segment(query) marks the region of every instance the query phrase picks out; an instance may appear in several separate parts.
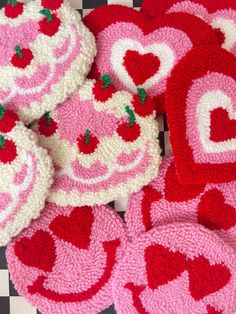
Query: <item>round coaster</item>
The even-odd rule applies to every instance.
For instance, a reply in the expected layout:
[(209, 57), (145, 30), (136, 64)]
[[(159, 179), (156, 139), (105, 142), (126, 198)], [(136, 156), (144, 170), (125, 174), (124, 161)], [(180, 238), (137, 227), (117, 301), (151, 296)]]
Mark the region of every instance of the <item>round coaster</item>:
[(178, 182), (173, 157), (164, 157), (161, 165), (158, 176), (147, 186), (137, 193), (132, 194), (129, 198), (128, 205), (128, 209), (126, 213), (125, 218), (127, 224), (129, 236), (134, 238), (156, 226), (164, 225), (175, 222), (190, 222), (202, 224), (207, 228), (214, 231), (226, 242), (236, 248), (236, 181), (223, 184), (189, 185), (182, 185)]
[(0, 70), (1, 74), (0, 79), (0, 103), (4, 104), (6, 108), (15, 110), (26, 124), (30, 124), (35, 119), (40, 117), (46, 112), (55, 108), (58, 103), (62, 102), (82, 84), (90, 68), (96, 51), (94, 37), (82, 23), (79, 13), (70, 7), (67, 1), (61, 1), (36, 0), (26, 4), (11, 0), (0, 12)]
[(22, 229), (28, 226), (32, 219), (37, 218), (44, 206), (45, 200), (48, 195), (49, 189), (53, 181), (53, 168), (51, 159), (43, 148), (39, 147), (37, 141), (35, 134), (24, 126), (22, 122), (19, 121), (19, 117), (12, 111), (6, 109), (0, 105), (0, 209), (0, 246), (6, 245), (11, 239), (22, 231)]
[(47, 148), (54, 162), (56, 173), (49, 200), (63, 206), (68, 204), (74, 206), (105, 204), (119, 197), (123, 197), (139, 189), (150, 182), (157, 174), (160, 161), (160, 148), (157, 140), (158, 132), (158, 126), (156, 121), (152, 103), (146, 95), (145, 90), (140, 90), (143, 97), (133, 96), (127, 92), (116, 92), (111, 84), (110, 77), (106, 75), (98, 81), (88, 79), (78, 92), (52, 112), (47, 114), (34, 124), (33, 128), (39, 135), (39, 141), (42, 146)]
[(141, 12), (146, 16), (150, 18), (156, 18), (159, 14), (172, 13), (187, 13), (195, 15), (207, 22), (213, 27), (220, 43), (222, 47), (230, 51), (236, 55), (236, 4), (235, 0), (219, 0), (215, 1), (209, 0), (162, 0), (158, 1), (152, 0), (143, 0), (142, 5)]
[(110, 5), (97, 8), (84, 18), (84, 22), (96, 37), (97, 48), (98, 50), (93, 69), (90, 75), (93, 78), (97, 78), (101, 75), (109, 73), (114, 82), (115, 87), (120, 90), (126, 90), (135, 94), (138, 87), (144, 88), (151, 97), (155, 97), (157, 114), (161, 114), (165, 112), (164, 100), (165, 102), (166, 81), (173, 68), (186, 53), (193, 47), (205, 44), (217, 44), (217, 40), (212, 28), (200, 19), (188, 14), (180, 14), (164, 15), (159, 17), (155, 21), (151, 21), (135, 10), (124, 6), (116, 5)]
[(96, 314), (113, 304), (111, 282), (116, 264), (120, 258), (127, 241), (125, 225), (116, 213), (107, 206), (95, 207), (61, 207), (51, 203), (47, 203), (44, 211), (38, 220), (33, 222), (31, 226), (7, 246), (7, 259), (12, 281), (19, 293), (23, 296), (34, 306), (44, 313), (50, 314), (73, 313), (83, 313)]
[(154, 229), (142, 235), (127, 247), (124, 255), (115, 272), (113, 283), (113, 295), (116, 309), (118, 313), (123, 314), (153, 314), (172, 313), (213, 314), (232, 314), (236, 308), (236, 259), (234, 255), (233, 250), (229, 247), (213, 233), (196, 224), (183, 224), (171, 224)]
[(217, 46), (197, 47), (187, 54), (174, 69), (167, 88), (167, 98), (166, 102), (168, 114), (168, 121), (170, 129), (170, 136), (177, 173), (180, 182), (184, 184), (213, 183), (221, 183), (236, 180), (236, 59), (231, 53)]

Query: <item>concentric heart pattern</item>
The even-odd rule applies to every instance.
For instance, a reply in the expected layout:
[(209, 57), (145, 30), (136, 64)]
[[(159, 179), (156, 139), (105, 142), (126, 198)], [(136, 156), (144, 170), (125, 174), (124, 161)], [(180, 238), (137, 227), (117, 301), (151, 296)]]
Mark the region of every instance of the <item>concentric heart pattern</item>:
[(39, 220), (33, 222), (31, 226), (9, 244), (7, 250), (7, 260), (12, 279), (17, 290), (42, 312), (50, 314), (73, 313), (84, 313), (95, 314), (109, 307), (113, 302), (111, 284), (116, 263), (121, 258), (122, 252), (127, 242), (126, 230), (124, 224), (117, 214), (106, 206), (97, 207), (61, 207), (48, 202)]
[(173, 157), (165, 157), (162, 162), (158, 176), (147, 186), (137, 193), (133, 193), (129, 198), (128, 205), (128, 209), (126, 213), (125, 218), (127, 224), (129, 236), (133, 239), (142, 233), (149, 230), (154, 227), (176, 222), (187, 222), (198, 223), (213, 231), (226, 242), (236, 249), (236, 181), (223, 184), (189, 185), (182, 185), (178, 182)]
[[(168, 83), (166, 104), (168, 111), (168, 120), (170, 131), (170, 140), (172, 145), (177, 174), (180, 182), (184, 184), (215, 183), (229, 182), (236, 179), (236, 57), (224, 49), (214, 46), (197, 47), (187, 54), (174, 69)], [(222, 130), (225, 135), (220, 135)]]
[(52, 185), (54, 172), (51, 159), (44, 148), (39, 147), (35, 136), (31, 130), (27, 129), (19, 119), (16, 113), (10, 110), (7, 110), (0, 104), (0, 246), (6, 245), (12, 238), (20, 233), (22, 229), (28, 226), (32, 219), (37, 218), (44, 206), (45, 201), (49, 193), (49, 189)]
[(95, 34), (98, 51), (92, 71), (89, 76), (92, 78), (98, 78), (106, 73), (110, 74), (116, 88), (120, 90), (126, 90), (134, 94), (138, 87), (144, 88), (151, 97), (155, 97), (156, 105), (156, 109), (158, 114), (165, 112), (165, 106), (164, 102), (166, 87), (166, 81), (170, 74), (172, 69), (178, 62), (191, 48), (205, 44), (217, 44), (217, 39), (214, 32), (210, 26), (200, 19), (191, 15), (181, 13), (159, 16), (155, 21), (151, 21), (137, 11), (127, 7), (118, 5), (110, 5), (95, 9), (88, 15), (83, 20), (85, 24)]
[(123, 314), (151, 314), (174, 313), (190, 313), (194, 314), (205, 313), (233, 313), (236, 307), (235, 295), (236, 281), (236, 259), (233, 252), (233, 249), (229, 247), (213, 233), (196, 224), (177, 223), (163, 226), (143, 234), (128, 245), (123, 257), (119, 263), (114, 276), (113, 287), (115, 307), (118, 313)]
[(78, 92), (52, 112), (45, 115), (32, 127), (38, 133), (40, 144), (48, 150), (53, 159), (56, 170), (55, 180), (48, 200), (61, 205), (81, 206), (86, 205), (105, 204), (131, 192), (137, 191), (143, 186), (151, 181), (157, 174), (160, 161), (160, 151), (157, 138), (158, 128), (153, 111), (153, 103), (143, 90), (139, 90), (140, 95), (131, 95), (127, 92), (116, 92), (111, 83), (109, 76), (105, 75), (101, 80), (87, 80)]
[(195, 15), (199, 17), (211, 25), (214, 29), (219, 40), (222, 45), (222, 47), (230, 51), (236, 55), (236, 2), (233, 0), (219, 0), (215, 1), (209, 0), (161, 0), (157, 1), (153, 0), (143, 0), (142, 5), (141, 12), (150, 18), (156, 18), (159, 14), (172, 13), (187, 13)]
[(8, 6), (3, 10), (0, 11), (0, 70), (1, 74), (0, 79), (0, 103), (4, 103), (7, 108), (17, 111), (25, 123), (29, 124), (35, 119), (40, 117), (46, 112), (55, 108), (58, 103), (62, 102), (82, 84), (89, 70), (96, 52), (94, 37), (82, 23), (80, 16), (76, 10), (72, 9), (67, 2), (61, 1), (55, 1), (55, 5), (51, 6), (49, 1), (32, 1), (28, 4), (16, 4), (21, 8), (20, 12), (15, 5), (12, 7), (11, 3), (16, 3), (10, 1)]

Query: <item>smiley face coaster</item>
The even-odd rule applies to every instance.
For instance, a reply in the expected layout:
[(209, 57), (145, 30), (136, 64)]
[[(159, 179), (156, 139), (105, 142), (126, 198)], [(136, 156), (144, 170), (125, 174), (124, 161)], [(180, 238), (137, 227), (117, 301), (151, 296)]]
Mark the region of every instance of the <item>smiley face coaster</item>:
[(214, 29), (220, 43), (222, 47), (230, 51), (236, 55), (236, 4), (235, 0), (219, 0), (215, 1), (209, 0), (158, 0), (160, 1), (152, 0), (143, 0), (142, 5), (141, 12), (146, 16), (150, 18), (156, 18), (159, 14), (174, 13), (187, 13), (195, 15), (199, 17), (210, 24)]
[(236, 59), (233, 54), (219, 47), (208, 46), (195, 48), (187, 54), (174, 69), (168, 83), (166, 103), (167, 107), (170, 136), (177, 173), (180, 183), (185, 184), (214, 183), (221, 183), (236, 180)]
[(96, 51), (94, 37), (82, 23), (79, 13), (72, 9), (66, 1), (58, 0), (36, 0), (26, 4), (15, 1), (10, 1), (5, 8), (0, 11), (0, 39), (1, 43), (0, 52), (0, 103), (5, 104), (6, 108), (15, 110), (26, 124), (30, 124), (35, 119), (40, 117), (46, 112), (55, 108), (57, 104), (64, 101), (71, 94), (83, 83), (84, 79), (89, 71)]
[(127, 224), (129, 236), (135, 238), (144, 232), (149, 230), (153, 227), (176, 222), (189, 222), (198, 223), (213, 231), (226, 242), (236, 248), (236, 181), (223, 184), (182, 185), (178, 182), (173, 157), (165, 157), (162, 162), (158, 176), (147, 186), (137, 193), (133, 193), (129, 198), (128, 207), (125, 218)]
[(22, 229), (28, 226), (32, 219), (36, 219), (39, 215), (44, 206), (45, 200), (48, 195), (49, 189), (53, 181), (53, 168), (51, 159), (43, 148), (39, 147), (35, 135), (31, 130), (27, 129), (19, 119), (16, 113), (6, 109), (0, 105), (0, 209), (0, 246), (6, 245), (12, 238), (20, 233)]
[(126, 229), (124, 224), (117, 214), (107, 206), (85, 207), (61, 207), (49, 202), (40, 218), (36, 221), (7, 247), (7, 259), (11, 277), (16, 288), (30, 303), (38, 308), (41, 312), (49, 314), (74, 313), (82, 313), (96, 314), (113, 304), (111, 282), (116, 264), (120, 259), (127, 242)]
[(48, 150), (53, 159), (56, 170), (55, 182), (51, 190), (49, 200), (60, 205), (70, 205), (75, 206), (105, 204), (119, 197), (123, 197), (149, 183), (157, 174), (160, 161), (160, 150), (157, 138), (158, 134), (158, 127), (153, 110), (153, 105), (144, 90), (140, 90), (140, 96), (132, 95), (127, 92), (116, 92), (110, 81), (110, 76), (106, 75), (98, 81), (88, 79), (78, 92), (52, 112), (45, 115), (32, 127), (38, 133), (40, 144)]
[(193, 47), (205, 44), (217, 44), (216, 36), (210, 26), (199, 18), (195, 18), (193, 15), (181, 14), (163, 15), (154, 21), (150, 21), (137, 11), (127, 7), (118, 5), (108, 5), (94, 10), (84, 18), (84, 22), (94, 34), (96, 39), (98, 53), (95, 59), (93, 70), (90, 74), (92, 78), (97, 78), (105, 73), (109, 73), (114, 82), (115, 87), (120, 90), (126, 90), (134, 94), (138, 87), (144, 88), (150, 97), (155, 97), (157, 114), (161, 114), (165, 112), (165, 101), (166, 81), (176, 63)]
[(195, 314), (204, 313), (219, 313), (232, 314), (236, 308), (236, 260), (233, 250), (229, 247), (220, 239), (215, 234), (196, 224), (170, 224), (150, 231), (142, 235), (128, 246), (123, 257), (116, 270), (113, 282), (113, 294), (115, 306), (118, 313), (123, 314), (148, 314), (177, 313), (191, 313)]

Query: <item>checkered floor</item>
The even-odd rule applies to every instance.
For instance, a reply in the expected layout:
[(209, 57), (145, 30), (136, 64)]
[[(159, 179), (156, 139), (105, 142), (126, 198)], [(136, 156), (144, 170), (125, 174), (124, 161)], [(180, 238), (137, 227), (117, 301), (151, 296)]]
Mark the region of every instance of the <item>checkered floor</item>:
[[(5, 257), (5, 248), (0, 248), (0, 314), (39, 314), (41, 313), (34, 308), (23, 298), (19, 296), (12, 283), (9, 277), (9, 274)], [(131, 7), (139, 8), (141, 4), (142, 0), (69, 0), (74, 7), (84, 16), (89, 13), (92, 9), (101, 5), (108, 4), (122, 4)], [(171, 150), (169, 142), (169, 134), (167, 125), (165, 117), (159, 119), (159, 130), (160, 128), (159, 138), (160, 144), (162, 148), (162, 155), (169, 155)], [(126, 208), (127, 199), (123, 198), (115, 201), (110, 204), (123, 217), (124, 212)], [(108, 309), (102, 312), (102, 314), (114, 314), (116, 313), (113, 306)], [(7, 1), (5, 0), (0, 0), (0, 7), (4, 6)]]

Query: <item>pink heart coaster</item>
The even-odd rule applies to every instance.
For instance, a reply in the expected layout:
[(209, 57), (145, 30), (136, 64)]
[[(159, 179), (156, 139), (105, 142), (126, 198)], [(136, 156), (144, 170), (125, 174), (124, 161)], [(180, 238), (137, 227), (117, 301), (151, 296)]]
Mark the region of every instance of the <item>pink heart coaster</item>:
[(120, 259), (127, 242), (126, 229), (124, 224), (117, 214), (107, 206), (95, 207), (61, 207), (48, 202), (39, 220), (33, 222), (31, 226), (9, 244), (7, 248), (7, 260), (12, 280), (18, 292), (42, 312), (50, 314), (73, 313), (87, 313), (96, 314), (113, 304), (111, 282), (116, 264)]
[(146, 314), (179, 313), (190, 313), (194, 314), (205, 313), (219, 313), (232, 314), (236, 308), (236, 259), (232, 248), (228, 247), (218, 236), (201, 226), (196, 224), (177, 223), (155, 228), (148, 232), (143, 234), (128, 245), (123, 257), (117, 267), (112, 284), (115, 307), (118, 313), (123, 314)]
[(168, 82), (166, 103), (167, 107), (169, 128), (170, 128), (170, 140), (172, 145), (177, 174), (180, 182), (184, 184), (215, 183), (221, 183), (236, 180), (236, 58), (231, 53), (217, 46), (197, 47), (187, 54), (174, 69)]
[(176, 13), (187, 13), (195, 15), (199, 17), (210, 24), (214, 29), (220, 43), (222, 47), (230, 51), (236, 55), (236, 4), (235, 0), (219, 0), (215, 1), (209, 0), (158, 0), (160, 1), (152, 0), (144, 0), (142, 3), (141, 12), (146, 16), (150, 18), (155, 18), (159, 15), (169, 13), (167, 14)]
[(95, 78), (108, 73), (114, 82), (115, 87), (119, 90), (126, 90), (135, 94), (138, 87), (144, 88), (147, 92), (149, 96), (154, 97), (156, 104), (156, 110), (159, 115), (165, 112), (165, 101), (166, 81), (170, 74), (174, 66), (191, 48), (205, 44), (217, 44), (217, 40), (213, 31), (209, 25), (200, 19), (192, 15), (184, 14), (178, 14), (164, 15), (159, 17), (155, 20), (151, 21), (134, 9), (119, 5), (107, 5), (94, 10), (83, 19), (85, 25), (95, 34), (98, 51), (90, 77)]
[(6, 109), (0, 104), (0, 246), (6, 245), (13, 237), (17, 235), (30, 224), (31, 220), (37, 218), (44, 207), (45, 201), (49, 193), (49, 189), (52, 185), (54, 172), (51, 159), (48, 155), (45, 149), (38, 146), (38, 142), (34, 133), (23, 125), (18, 116), (15, 112)]
[(133, 96), (127, 92), (117, 92), (111, 84), (110, 77), (106, 75), (98, 81), (92, 80), (87, 80), (77, 93), (68, 100), (59, 106), (52, 112), (47, 114), (34, 124), (33, 129), (39, 134), (39, 141), (42, 146), (48, 149), (56, 168), (56, 174), (49, 200), (63, 206), (68, 205), (77, 206), (101, 204), (105, 204), (119, 197), (123, 197), (132, 192), (137, 191), (152, 180), (157, 174), (161, 157), (159, 145), (157, 138), (158, 134), (158, 128), (151, 100), (147, 96), (144, 90), (139, 91), (141, 96)]
[(128, 205), (128, 209), (126, 213), (125, 218), (127, 224), (129, 236), (133, 239), (142, 233), (149, 230), (153, 227), (176, 222), (185, 222), (198, 223), (213, 231), (226, 242), (231, 245), (236, 249), (236, 181), (223, 184), (189, 185), (182, 185), (178, 182), (173, 157), (165, 157), (162, 162), (158, 176), (147, 186), (137, 193), (133, 193), (129, 198)]
[(80, 16), (78, 12), (70, 7), (68, 2), (63, 0), (58, 1), (36, 0), (26, 4), (17, 1), (14, 5), (10, 2), (0, 12), (0, 70), (1, 74), (0, 79), (0, 103), (3, 103), (8, 109), (12, 109), (17, 112), (25, 123), (29, 124), (34, 120), (41, 117), (44, 113), (55, 108), (60, 103), (67, 99), (83, 82), (90, 69), (96, 50), (94, 37), (83, 24)]

